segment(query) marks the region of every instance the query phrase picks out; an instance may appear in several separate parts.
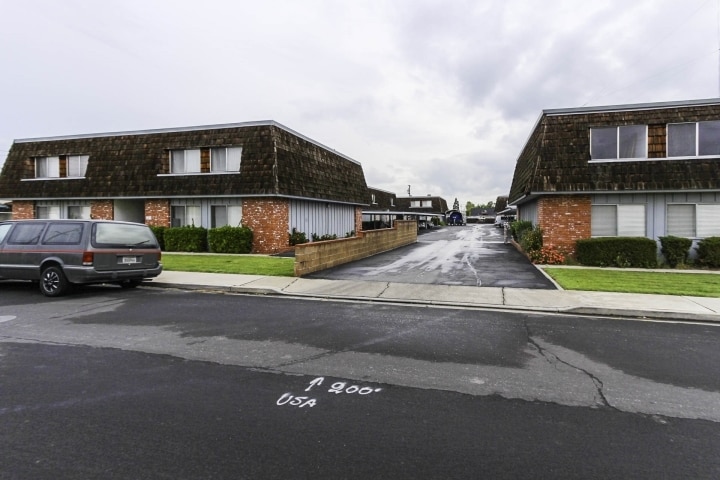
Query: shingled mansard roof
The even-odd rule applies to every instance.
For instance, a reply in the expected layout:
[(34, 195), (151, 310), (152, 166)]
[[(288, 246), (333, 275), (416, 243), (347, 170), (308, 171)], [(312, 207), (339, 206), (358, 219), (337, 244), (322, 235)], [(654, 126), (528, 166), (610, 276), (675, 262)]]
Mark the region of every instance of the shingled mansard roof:
[[(369, 204), (369, 197), (362, 167), (359, 163), (273, 121), (264, 121), (222, 125), (14, 140), (0, 177), (0, 198), (24, 199), (115, 198), (129, 197), (140, 198), (210, 196), (276, 196), (311, 199), (362, 205)], [(219, 147), (224, 146), (243, 147), (240, 174), (205, 174), (169, 175), (169, 150)], [(60, 155), (90, 155), (85, 178), (34, 179), (34, 158)]]
[[(704, 191), (720, 189), (720, 158), (708, 157), (668, 159), (666, 153), (666, 127), (668, 123), (694, 122), (720, 119), (720, 99), (552, 110), (543, 111), (517, 161), (509, 198), (510, 203), (519, 203), (539, 195), (552, 194), (631, 192), (662, 192), (687, 190)], [(590, 162), (590, 127), (648, 125), (648, 159), (639, 159)]]

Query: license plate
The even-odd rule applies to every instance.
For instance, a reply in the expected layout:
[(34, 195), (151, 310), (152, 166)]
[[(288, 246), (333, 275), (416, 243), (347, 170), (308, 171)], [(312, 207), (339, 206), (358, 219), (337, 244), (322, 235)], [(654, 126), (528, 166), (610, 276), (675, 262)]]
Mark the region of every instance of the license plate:
[(139, 263), (139, 258), (135, 256), (123, 256), (121, 262), (123, 264), (132, 264)]

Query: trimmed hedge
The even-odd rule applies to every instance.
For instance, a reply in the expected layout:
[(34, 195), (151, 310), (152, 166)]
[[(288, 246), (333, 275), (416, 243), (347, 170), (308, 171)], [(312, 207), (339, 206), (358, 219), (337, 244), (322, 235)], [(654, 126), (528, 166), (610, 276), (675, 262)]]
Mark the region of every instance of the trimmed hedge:
[(215, 253), (226, 253), (243, 254), (252, 253), (253, 233), (249, 227), (245, 226), (238, 227), (226, 226), (214, 228), (207, 231), (207, 240), (209, 251)]
[(670, 267), (674, 268), (680, 265), (686, 264), (693, 241), (687, 238), (672, 236), (665, 236), (663, 237), (659, 237), (661, 244), (661, 251), (666, 261)]
[(576, 260), (583, 265), (608, 267), (606, 266), (650, 268), (657, 266), (657, 245), (654, 240), (643, 237), (604, 237), (576, 240)]
[(188, 226), (178, 227), (167, 228), (164, 233), (164, 240), (166, 251), (197, 252), (207, 252), (207, 229), (202, 227)]
[(699, 242), (696, 248), (697, 252), (697, 260), (699, 264), (711, 268), (720, 268), (720, 237), (707, 237)]
[(168, 227), (160, 226), (151, 226), (149, 227), (154, 234), (157, 240), (161, 250), (165, 251), (165, 245), (164, 234)]

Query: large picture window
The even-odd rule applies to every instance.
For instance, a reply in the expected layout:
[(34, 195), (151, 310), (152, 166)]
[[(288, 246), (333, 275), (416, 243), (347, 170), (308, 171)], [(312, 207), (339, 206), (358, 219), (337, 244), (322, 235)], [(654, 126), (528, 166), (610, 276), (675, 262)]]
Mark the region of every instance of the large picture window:
[(241, 225), (242, 217), (242, 207), (235, 205), (213, 205), (211, 208), (211, 228), (215, 228), (227, 226), (237, 227)]
[(171, 173), (179, 174), (186, 173), (199, 173), (201, 170), (200, 149), (188, 149), (186, 150), (172, 150), (171, 153), (171, 166), (170, 164)]
[(630, 126), (608, 127), (601, 127), (591, 128), (591, 159), (595, 160), (604, 159), (647, 158), (647, 126), (643, 125), (628, 125)]
[(639, 237), (646, 237), (646, 224), (645, 205), (593, 205), (591, 213), (591, 237), (616, 236)]
[(667, 235), (690, 238), (704, 238), (712, 236), (720, 236), (720, 205), (716, 204), (669, 204), (667, 207), (667, 220), (666, 229)]
[(184, 205), (179, 206), (171, 206), (171, 214), (172, 218), (171, 223), (172, 227), (190, 226), (194, 225), (197, 226), (201, 226), (201, 210), (200, 206)]
[(705, 122), (700, 122), (668, 124), (667, 129), (667, 157), (703, 156), (720, 155), (720, 121), (707, 121)]
[(242, 147), (224, 147), (220, 148), (211, 148), (211, 172), (239, 172), (240, 168), (242, 151)]

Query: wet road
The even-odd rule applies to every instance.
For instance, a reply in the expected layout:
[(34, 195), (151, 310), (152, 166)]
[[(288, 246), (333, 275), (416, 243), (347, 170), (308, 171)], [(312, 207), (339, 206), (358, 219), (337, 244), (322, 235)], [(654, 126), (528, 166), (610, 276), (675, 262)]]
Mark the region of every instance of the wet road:
[(312, 274), (307, 278), (316, 278), (346, 280), (352, 279), (406, 283), (547, 289), (555, 289), (554, 285), (511, 245), (504, 243), (503, 231), (489, 224), (477, 224), (458, 227), (443, 227), (422, 233), (415, 244), (344, 265)]

